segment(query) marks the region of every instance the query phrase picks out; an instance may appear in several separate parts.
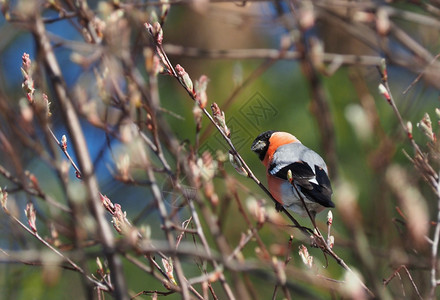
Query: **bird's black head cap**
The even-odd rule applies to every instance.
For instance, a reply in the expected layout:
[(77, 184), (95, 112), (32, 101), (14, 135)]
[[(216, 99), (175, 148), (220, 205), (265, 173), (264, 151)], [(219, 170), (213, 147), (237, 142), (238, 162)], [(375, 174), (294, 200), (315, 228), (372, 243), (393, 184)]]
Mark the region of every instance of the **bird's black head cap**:
[(257, 137), (254, 141), (251, 147), (251, 150), (255, 152), (259, 157), (261, 161), (265, 159), (264, 158), (268, 149), (269, 145), (269, 140), (272, 135), (272, 134), (277, 131), (269, 130), (271, 131), (266, 131), (257, 136)]

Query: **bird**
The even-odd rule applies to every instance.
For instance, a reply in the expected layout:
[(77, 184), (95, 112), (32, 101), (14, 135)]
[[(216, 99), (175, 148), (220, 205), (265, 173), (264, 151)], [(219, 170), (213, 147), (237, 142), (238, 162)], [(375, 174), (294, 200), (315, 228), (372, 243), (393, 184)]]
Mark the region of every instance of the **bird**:
[[(325, 162), (321, 156), (301, 143), (295, 136), (289, 133), (285, 132), (269, 130), (258, 135), (252, 144), (251, 150), (256, 153), (266, 168), (266, 173), (268, 188), (270, 192), (279, 205), (289, 209), (303, 217), (307, 217), (310, 213), (312, 223), (315, 224), (315, 218), (316, 214), (322, 211), (327, 207), (336, 207), (331, 199), (332, 193), (331, 183), (328, 174), (328, 170)], [(300, 197), (302, 197), (307, 208), (306, 210)]]

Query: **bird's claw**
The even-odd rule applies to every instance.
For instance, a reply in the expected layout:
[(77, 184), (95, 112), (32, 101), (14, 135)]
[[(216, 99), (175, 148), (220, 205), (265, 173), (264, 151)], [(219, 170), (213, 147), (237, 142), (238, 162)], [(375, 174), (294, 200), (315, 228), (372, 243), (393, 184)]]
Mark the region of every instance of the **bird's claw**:
[(283, 209), (283, 205), (279, 203), (276, 203), (275, 206), (275, 208), (277, 212), (281, 212)]

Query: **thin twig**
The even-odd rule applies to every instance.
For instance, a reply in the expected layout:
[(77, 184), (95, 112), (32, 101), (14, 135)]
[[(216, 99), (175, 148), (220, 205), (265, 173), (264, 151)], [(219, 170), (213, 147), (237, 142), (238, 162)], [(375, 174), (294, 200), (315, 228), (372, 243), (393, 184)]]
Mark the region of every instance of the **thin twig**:
[[(172, 44), (164, 44), (164, 50), (170, 55), (194, 58), (225, 59), (263, 59), (284, 60), (297, 60), (301, 57), (299, 52), (290, 50), (288, 51), (277, 49), (204, 49), (188, 47)], [(332, 63), (335, 61), (340, 61), (342, 65), (352, 65), (375, 66), (380, 63), (381, 57), (376, 56), (344, 54), (330, 53), (323, 53), (322, 56), (323, 62), (328, 63)]]
[[(399, 273), (401, 269), (404, 269), (409, 278), (412, 285), (419, 299), (423, 299), (408, 269), (405, 265), (401, 265), (395, 270), (391, 276), (383, 281), (384, 286), (387, 286), (391, 281), (394, 277), (399, 276), (400, 281), (401, 279), (401, 278)], [(434, 298), (431, 299), (435, 299), (435, 296)], [(403, 290), (403, 285), (402, 288)]]
[(89, 202), (97, 224), (97, 230), (102, 241), (103, 249), (109, 263), (110, 268), (115, 289), (115, 296), (119, 299), (128, 299), (127, 290), (122, 268), (122, 263), (120, 259), (114, 252), (114, 242), (112, 233), (109, 225), (104, 216), (104, 210), (101, 203), (96, 177), (93, 175), (94, 170), (88, 150), (87, 144), (80, 125), (78, 117), (75, 111), (71, 100), (68, 95), (66, 86), (58, 62), (46, 33), (46, 29), (41, 17), (37, 16), (35, 24), (34, 33), (38, 47), (42, 54), (45, 66), (49, 74), (53, 78), (54, 89), (61, 107), (61, 111), (66, 123), (69, 134), (72, 139), (74, 149), (78, 159), (84, 181), (87, 188)]
[[(209, 245), (204, 234), (200, 220), (192, 199), (187, 199), (196, 228), (199, 237), (205, 250), (210, 257), (211, 253)], [(228, 285), (224, 275), (222, 271), (219, 274), (219, 278), (222, 285), (227, 295), (228, 299), (232, 299), (230, 300), (236, 299), (229, 285)], [(213, 263), (214, 268), (219, 269), (220, 267), (215, 260)]]
[(53, 252), (59, 256), (70, 264), (74, 270), (82, 274), (86, 279), (102, 289), (106, 291), (109, 291), (108, 287), (97, 281), (85, 273), (85, 271), (72, 260), (68, 257), (64, 255), (64, 254), (49, 243), (38, 234), (38, 232), (32, 230), (18, 219), (17, 217), (10, 213), (5, 210), (6, 214), (13, 220), (21, 227), (26, 231), (33, 236), (41, 243)]
[(432, 60), (425, 68), (411, 83), (402, 93), (404, 95), (413, 87), (416, 85), (425, 73), (428, 68), (440, 57), (440, 53), (436, 55)]
[(437, 210), (436, 225), (434, 230), (432, 243), (431, 248), (431, 290), (430, 295), (431, 299), (435, 299), (435, 292), (438, 285), (437, 273), (438, 257), (437, 258), (440, 238), (440, 184), (438, 184), (437, 187)]
[(17, 178), (13, 176), (12, 175), (8, 170), (1, 165), (0, 166), (0, 174), (1, 174), (6, 178), (15, 184), (22, 190), (31, 195), (39, 197), (45, 201), (52, 206), (57, 208), (65, 212), (71, 213), (71, 209), (63, 204), (56, 201), (51, 197), (43, 192), (43, 191), (35, 189), (24, 184)]

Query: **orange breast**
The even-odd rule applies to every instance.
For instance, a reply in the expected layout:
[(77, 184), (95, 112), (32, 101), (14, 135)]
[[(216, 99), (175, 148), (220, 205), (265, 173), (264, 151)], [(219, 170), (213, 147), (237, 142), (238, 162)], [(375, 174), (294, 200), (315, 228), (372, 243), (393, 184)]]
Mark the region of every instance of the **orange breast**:
[[(262, 162), (267, 169), (268, 169), (272, 160), (273, 155), (278, 148), (283, 145), (291, 143), (299, 142), (297, 138), (289, 133), (283, 132), (276, 132), (269, 138), (269, 146), (264, 159)], [(267, 178), (269, 189), (274, 198), (282, 205), (286, 204), (285, 201), (290, 202), (291, 199), (286, 199), (283, 201), (282, 185), (288, 181), (270, 175), (267, 171)]]
[(283, 201), (283, 197), (282, 192), (281, 185), (287, 181), (281, 179), (274, 176), (269, 175), (269, 173), (267, 173), (267, 177), (268, 185), (270, 191), (272, 195), (280, 204), (284, 205)]

